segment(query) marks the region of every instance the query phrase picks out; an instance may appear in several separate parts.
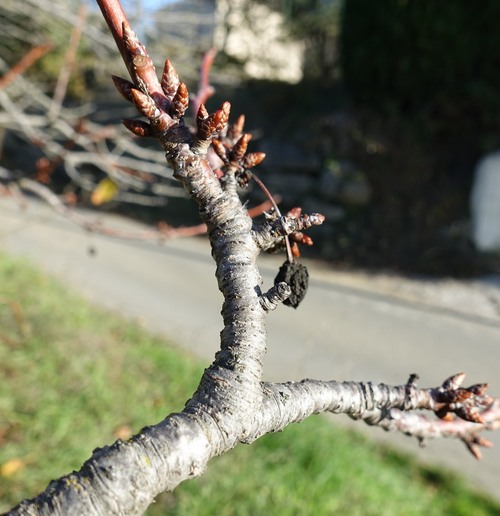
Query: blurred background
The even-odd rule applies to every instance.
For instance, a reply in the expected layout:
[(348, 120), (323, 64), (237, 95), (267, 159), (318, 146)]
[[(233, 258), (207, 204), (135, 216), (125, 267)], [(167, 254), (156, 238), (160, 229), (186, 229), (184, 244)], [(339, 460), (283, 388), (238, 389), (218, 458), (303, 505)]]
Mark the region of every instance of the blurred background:
[[(218, 51), (209, 76), (216, 93), (208, 105), (213, 110), (226, 98), (232, 102), (234, 115), (247, 114), (247, 130), (254, 132), (253, 149), (268, 153), (260, 174), (272, 192), (281, 195), (284, 210), (297, 205), (327, 215), (327, 224), (313, 233), (317, 245), (308, 253), (343, 267), (384, 268), (399, 271), (463, 277), (498, 270), (500, 183), (498, 147), (500, 130), (500, 69), (496, 49), (500, 48), (500, 34), (496, 26), (500, 3), (490, 0), (479, 8), (464, 0), (454, 2), (341, 0), (208, 1), (128, 0), (124, 7), (160, 71), (165, 57), (169, 57), (192, 92), (197, 92), (203, 55), (214, 46)], [(120, 118), (138, 116), (111, 87), (110, 73), (124, 74), (124, 68), (95, 5), (75, 1), (5, 0), (0, 8), (0, 21), (3, 37), (0, 65), (0, 111), (2, 177), (4, 184), (25, 175), (36, 179), (64, 197), (65, 202), (121, 212), (151, 222), (196, 223), (196, 214), (166, 170), (158, 146), (135, 141), (117, 124)], [(256, 187), (245, 193), (254, 203), (264, 198)]]

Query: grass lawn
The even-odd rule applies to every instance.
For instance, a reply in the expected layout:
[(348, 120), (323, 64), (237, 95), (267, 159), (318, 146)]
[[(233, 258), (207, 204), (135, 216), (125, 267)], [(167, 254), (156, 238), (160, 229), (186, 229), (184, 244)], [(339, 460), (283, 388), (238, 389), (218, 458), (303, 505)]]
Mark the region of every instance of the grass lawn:
[[(111, 443), (118, 437), (127, 438), (142, 427), (159, 421), (169, 413), (181, 409), (196, 387), (204, 364), (177, 350), (166, 340), (150, 335), (138, 325), (94, 308), (61, 285), (18, 260), (0, 254), (0, 513), (24, 498), (36, 495), (51, 480), (78, 468), (96, 447)], [(299, 425), (293, 425), (280, 434), (266, 436), (252, 445), (242, 445), (211, 463), (207, 473), (198, 479), (184, 483), (175, 492), (161, 495), (147, 514), (202, 515), (461, 515), (468, 516), (500, 514), (500, 505), (470, 491), (460, 479), (439, 471), (421, 468), (405, 456), (370, 442), (358, 434), (339, 429), (321, 417), (314, 417)]]

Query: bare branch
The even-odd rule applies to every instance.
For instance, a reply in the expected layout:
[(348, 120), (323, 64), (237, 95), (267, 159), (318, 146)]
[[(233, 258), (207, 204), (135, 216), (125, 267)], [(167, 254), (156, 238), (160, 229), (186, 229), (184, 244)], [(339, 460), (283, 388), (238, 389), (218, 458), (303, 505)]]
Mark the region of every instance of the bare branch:
[(29, 50), (21, 59), (21, 60), (0, 78), (0, 89), (4, 88), (14, 81), (16, 77), (22, 74), (39, 59), (45, 55), (48, 51), (52, 49), (52, 44), (46, 44), (44, 45), (39, 45)]
[(76, 57), (76, 52), (82, 35), (83, 29), (87, 15), (87, 6), (83, 3), (78, 10), (78, 21), (74, 26), (71, 35), (69, 44), (66, 53), (63, 66), (59, 74), (53, 97), (53, 102), (48, 114), (49, 118), (53, 119), (57, 116), (59, 112), (66, 93), (67, 88)]
[[(420, 439), (439, 436), (459, 438), (474, 447), (489, 445), (487, 441), (478, 437), (477, 432), (486, 429), (490, 430), (500, 426), (500, 401), (496, 401), (483, 411), (484, 423), (479, 425), (458, 420), (452, 423), (440, 421), (424, 425), (422, 416), (401, 412), (418, 409), (432, 409), (435, 403), (434, 397), (435, 389), (417, 389), (413, 384), (393, 387), (382, 384), (306, 380), (281, 384), (264, 383), (252, 396), (262, 401), (249, 405), (241, 395), (242, 383), (236, 379), (231, 382), (227, 372), (211, 369), (204, 376), (197, 392), (181, 414), (173, 414), (156, 426), (146, 428), (127, 442), (118, 441), (112, 446), (96, 450), (80, 471), (51, 483), (45, 492), (33, 500), (23, 502), (8, 514), (23, 515), (35, 512), (41, 516), (73, 513), (84, 514), (141, 514), (159, 492), (173, 489), (182, 481), (199, 475), (204, 472), (211, 457), (224, 453), (239, 443), (249, 443), (270, 432), (280, 431), (289, 424), (299, 422), (313, 414), (325, 412), (341, 413), (368, 420), (371, 414), (385, 412), (386, 416), (377, 423), (384, 428), (394, 428), (416, 436)], [(219, 398), (221, 405), (216, 404), (214, 398)], [(394, 421), (390, 426), (382, 421)]]
[[(273, 220), (268, 220), (254, 229), (253, 233), (256, 241), (260, 249), (264, 251), (274, 248), (282, 241), (283, 237), (297, 233), (316, 225), (320, 225), (324, 222), (325, 218), (322, 214), (317, 213), (313, 213), (309, 215), (305, 214), (301, 214), (300, 208), (298, 217), (293, 213), (278, 217)], [(295, 238), (300, 241), (304, 240), (302, 233)]]
[[(298, 208), (281, 217), (276, 211), (257, 229), (253, 229), (252, 220), (237, 191), (237, 185), (245, 186), (252, 175), (247, 170), (264, 158), (257, 153), (247, 153), (249, 137), (243, 134), (243, 118), (228, 126), (230, 106), (226, 101), (217, 112), (209, 114), (201, 104), (197, 112), (195, 131), (186, 127), (183, 119), (189, 94), (170, 64), (165, 65), (161, 83), (157, 77), (151, 59), (131, 28), (117, 0), (97, 0), (129, 71), (132, 81), (114, 80), (122, 94), (136, 105), (148, 120), (149, 126), (133, 126), (135, 133), (143, 131), (156, 139), (164, 151), (175, 178), (196, 203), (210, 240), (219, 288), (224, 298), (222, 309), (223, 326), (220, 336), (220, 348), (210, 366), (205, 369), (197, 389), (181, 413), (170, 415), (158, 425), (145, 428), (127, 442), (117, 441), (114, 445), (95, 451), (80, 471), (55, 481), (38, 497), (19, 505), (9, 514), (141, 514), (160, 492), (173, 489), (182, 481), (203, 473), (210, 458), (228, 451), (240, 443), (249, 443), (268, 433), (280, 430), (311, 415), (323, 412), (342, 413), (386, 429), (397, 429), (421, 439), (434, 436), (454, 437), (463, 441), (475, 456), (479, 455), (479, 445), (487, 446), (489, 442), (477, 435), (479, 431), (500, 427), (500, 401), (488, 397), (485, 384), (462, 388), (463, 374), (452, 376), (434, 389), (418, 389), (415, 375), (404, 385), (391, 387), (384, 384), (305, 380), (298, 383), (272, 384), (263, 382), (263, 362), (267, 339), (265, 323), (267, 314), (280, 302), (290, 302), (295, 308), (305, 292), (307, 271), (291, 257), (282, 268), (287, 281), (276, 280), (275, 285), (262, 295), (262, 278), (256, 262), (259, 253), (291, 234), (296, 242), (309, 244), (302, 231), (325, 220), (321, 214), (304, 215)], [(44, 187), (22, 180), (20, 184), (35, 191), (68, 217), (74, 217), (74, 213)], [(224, 164), (216, 171), (207, 153), (215, 137), (215, 147)], [(426, 419), (416, 410), (434, 412), (435, 420)]]

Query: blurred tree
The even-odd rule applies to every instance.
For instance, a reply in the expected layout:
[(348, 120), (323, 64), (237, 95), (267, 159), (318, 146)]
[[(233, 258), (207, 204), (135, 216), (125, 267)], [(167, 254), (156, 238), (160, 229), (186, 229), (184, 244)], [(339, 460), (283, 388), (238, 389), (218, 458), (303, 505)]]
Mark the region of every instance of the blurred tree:
[(338, 77), (338, 40), (340, 32), (340, 15), (342, 4), (342, 0), (274, 0), (266, 3), (283, 12), (288, 22), (291, 33), (295, 38), (303, 41), (306, 46), (304, 65), (304, 75), (306, 80), (318, 80), (330, 82)]
[(480, 155), (497, 145), (500, 128), (500, 62), (494, 49), (500, 48), (500, 35), (496, 22), (500, 14), (500, 3), (490, 0), (481, 4), (481, 8), (468, 1), (436, 2), (429, 0), (348, 0), (342, 11), (341, 58), (343, 81), (349, 94), (362, 136), (360, 142), (374, 139), (379, 142), (370, 152), (358, 151), (356, 159), (363, 164), (373, 193), (373, 202), (365, 216), (364, 255), (382, 261), (388, 254), (392, 263), (428, 272), (473, 273), (477, 261), (469, 241), (468, 225), (468, 200), (474, 164)]
[[(0, 57), (0, 72), (4, 72), (20, 60), (28, 50), (39, 45), (50, 44), (52, 48), (50, 54), (41, 59), (27, 71), (27, 76), (48, 91), (54, 87), (64, 63), (70, 35), (74, 25), (78, 23), (78, 9), (82, 2), (77, 0), (51, 2), (47, 0), (6, 0), (0, 4), (0, 30), (2, 34), (2, 53)], [(103, 35), (103, 22), (93, 11), (87, 15), (91, 21), (78, 45), (78, 58), (75, 62), (68, 87), (68, 95), (80, 98), (84, 96), (89, 97), (91, 91), (87, 83), (94, 81), (96, 76), (101, 76), (104, 72), (104, 61), (108, 67), (111, 59), (117, 62), (116, 57), (109, 52), (111, 41)]]
[(433, 118), (442, 117), (447, 122), (451, 119), (463, 120), (464, 115), (472, 122), (483, 125), (498, 120), (500, 105), (498, 94), (500, 87), (500, 72), (499, 59), (494, 50), (500, 48), (500, 35), (496, 22), (500, 14), (500, 4), (494, 0), (482, 3), (480, 9), (474, 4), (465, 0), (450, 2), (435, 2), (431, 0), (384, 0), (378, 3), (365, 0), (350, 0), (344, 6), (342, 20), (342, 64), (344, 79), (355, 101), (377, 109), (409, 113), (432, 111)]

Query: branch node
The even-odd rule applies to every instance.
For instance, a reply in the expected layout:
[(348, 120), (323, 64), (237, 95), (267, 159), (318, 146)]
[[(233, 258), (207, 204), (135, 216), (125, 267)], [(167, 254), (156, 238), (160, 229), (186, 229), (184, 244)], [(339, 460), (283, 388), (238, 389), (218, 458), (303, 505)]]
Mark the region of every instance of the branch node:
[(265, 293), (260, 296), (260, 302), (263, 309), (267, 312), (271, 311), (275, 309), (279, 303), (284, 302), (290, 296), (292, 292), (290, 286), (285, 282), (279, 282), (274, 285)]

